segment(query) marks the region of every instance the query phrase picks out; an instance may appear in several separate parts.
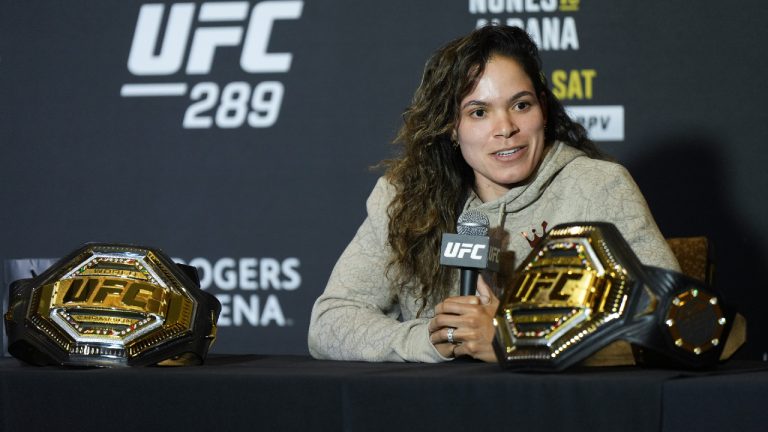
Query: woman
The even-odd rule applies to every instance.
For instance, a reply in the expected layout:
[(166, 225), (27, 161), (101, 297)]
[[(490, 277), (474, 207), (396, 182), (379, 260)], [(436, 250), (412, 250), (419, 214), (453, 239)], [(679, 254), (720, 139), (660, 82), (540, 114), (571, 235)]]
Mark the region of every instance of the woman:
[(403, 146), (401, 157), (385, 162), (386, 172), (376, 185), (367, 202), (368, 216), (338, 262), (325, 290), (314, 305), (309, 332), (309, 350), (315, 358), (344, 360), (440, 362), (464, 355), (491, 362), (496, 360), (492, 347), (494, 332), (492, 321), (499, 299), (483, 278), (479, 278), (477, 296), (458, 296), (457, 270), (438, 265), (442, 233), (456, 233), (456, 219), (468, 208), (488, 214), (495, 235), (500, 235), (509, 254), (502, 264), (502, 277), (519, 264), (548, 225), (582, 221), (614, 222), (644, 264), (674, 269), (679, 266), (655, 224), (642, 195), (624, 167), (604, 160), (581, 126), (571, 121), (546, 84), (536, 46), (522, 29), (488, 25), (446, 45), (428, 60), (420, 86), (404, 116), (404, 124), (395, 141)]

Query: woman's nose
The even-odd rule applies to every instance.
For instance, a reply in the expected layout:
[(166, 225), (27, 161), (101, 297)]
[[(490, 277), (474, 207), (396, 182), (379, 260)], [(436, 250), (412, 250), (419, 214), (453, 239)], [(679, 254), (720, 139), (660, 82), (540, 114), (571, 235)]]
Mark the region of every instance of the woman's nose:
[(499, 119), (496, 125), (494, 135), (495, 136), (503, 138), (508, 138), (515, 134), (519, 130), (510, 115), (502, 115)]

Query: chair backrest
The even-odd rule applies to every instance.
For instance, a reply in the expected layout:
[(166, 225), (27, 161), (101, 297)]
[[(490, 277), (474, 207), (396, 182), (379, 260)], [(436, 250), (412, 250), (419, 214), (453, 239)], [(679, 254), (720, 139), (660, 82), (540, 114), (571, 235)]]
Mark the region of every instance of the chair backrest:
[(714, 267), (712, 250), (712, 246), (706, 237), (700, 236), (698, 237), (690, 237), (668, 238), (667, 242), (675, 255), (680, 265), (682, 273), (711, 285), (713, 281)]

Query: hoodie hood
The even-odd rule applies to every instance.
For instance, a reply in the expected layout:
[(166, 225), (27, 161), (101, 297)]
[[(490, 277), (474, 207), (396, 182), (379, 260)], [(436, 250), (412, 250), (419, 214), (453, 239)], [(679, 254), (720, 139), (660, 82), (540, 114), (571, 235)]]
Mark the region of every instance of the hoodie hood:
[(565, 166), (578, 157), (588, 157), (582, 151), (557, 140), (552, 146), (547, 153), (532, 178), (524, 184), (514, 187), (501, 197), (493, 201), (483, 202), (472, 190), (462, 210), (475, 209), (490, 214), (498, 213), (499, 217), (498, 225), (503, 225), (504, 214), (519, 212), (537, 201), (551, 182)]

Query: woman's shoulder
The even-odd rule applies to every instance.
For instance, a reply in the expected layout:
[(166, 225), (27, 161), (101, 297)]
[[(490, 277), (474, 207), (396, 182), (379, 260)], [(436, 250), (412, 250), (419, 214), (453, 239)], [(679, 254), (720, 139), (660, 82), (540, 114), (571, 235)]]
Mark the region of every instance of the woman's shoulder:
[(580, 152), (578, 156), (573, 158), (564, 165), (560, 169), (546, 186), (546, 191), (573, 198), (580, 197), (594, 203), (600, 201), (608, 200), (627, 199), (641, 194), (636, 183), (627, 169), (620, 164), (615, 162), (591, 158)]
[(396, 193), (396, 188), (384, 175), (378, 178), (376, 183), (367, 200), (367, 206), (369, 211), (377, 209), (386, 209), (394, 198)]
[(386, 230), (389, 222), (389, 208), (396, 195), (396, 187), (385, 177), (383, 176), (378, 178), (366, 201), (367, 220), (376, 231)]
[(562, 168), (560, 176), (582, 183), (629, 183), (634, 184), (632, 177), (628, 170), (621, 164), (613, 161), (591, 158), (583, 154), (574, 158)]

